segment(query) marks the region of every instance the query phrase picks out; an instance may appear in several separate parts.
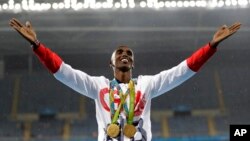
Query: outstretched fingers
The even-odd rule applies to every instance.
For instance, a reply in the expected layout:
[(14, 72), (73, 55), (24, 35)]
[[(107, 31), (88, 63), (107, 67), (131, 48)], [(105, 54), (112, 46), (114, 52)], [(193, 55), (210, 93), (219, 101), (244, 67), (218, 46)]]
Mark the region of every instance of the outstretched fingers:
[(15, 29), (15, 30), (19, 32), (20, 28), (20, 27), (11, 21), (10, 23), (9, 23), (11, 27)]
[(240, 29), (241, 25), (242, 24), (238, 22), (236, 23), (235, 23), (231, 26), (229, 28), (230, 34), (232, 34), (236, 32)]
[(22, 27), (26, 27), (22, 24), (21, 25), (21, 21), (20, 23), (17, 19), (13, 18), (14, 19), (11, 19), (9, 23), (11, 27), (17, 31), (17, 32), (23, 36), (24, 35), (23, 31), (24, 32), (22, 29), (24, 28)]
[(16, 25), (20, 26), (18, 27), (23, 27), (25, 25), (21, 24), (21, 22), (20, 21), (14, 18), (13, 17), (13, 22), (17, 24)]
[(11, 19), (9, 24), (11, 24), (9, 25), (15, 29), (15, 30), (19, 31), (23, 26), (18, 20), (13, 18), (14, 19)]
[(241, 26), (241, 23), (237, 22), (233, 24), (229, 27), (229, 29), (233, 29), (238, 27)]
[(10, 24), (11, 26), (15, 26), (20, 28), (24, 26), (16, 19), (14, 18), (10, 20)]

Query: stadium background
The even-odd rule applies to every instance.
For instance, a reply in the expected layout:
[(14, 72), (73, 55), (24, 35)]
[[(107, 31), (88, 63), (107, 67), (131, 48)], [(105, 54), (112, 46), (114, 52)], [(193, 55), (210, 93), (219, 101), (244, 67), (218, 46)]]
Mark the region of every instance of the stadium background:
[[(249, 68), (249, 57), (250, 53), (249, 44), (249, 25), (250, 1), (244, 0), (200, 0), (207, 5), (197, 4), (198, 1), (160, 1), (154, 0), (152, 5), (147, 4), (151, 1), (113, 0), (106, 1), (113, 3), (113, 7), (100, 7), (100, 4), (106, 2), (101, 0), (92, 1), (76, 0), (37, 0), (33, 1), (19, 0), (0, 0), (0, 141), (62, 141), (96, 140), (97, 136), (94, 101), (80, 95), (57, 81), (53, 77), (40, 63), (30, 48), (28, 43), (9, 27), (8, 23), (10, 19), (14, 17), (22, 21), (30, 20), (37, 33), (38, 39), (60, 55), (70, 65), (91, 75), (104, 75), (112, 80), (112, 72), (108, 65), (112, 50), (121, 45), (127, 45), (133, 49), (135, 54), (135, 68), (133, 72), (134, 78), (140, 74), (154, 74), (177, 65), (194, 51), (211, 40), (212, 36), (219, 26), (225, 24), (229, 25), (237, 21), (241, 22), (243, 26), (237, 34), (222, 43), (214, 57), (206, 64), (198, 74), (177, 88), (153, 100), (151, 112), (153, 141), (229, 141), (229, 124), (250, 124), (249, 103), (249, 84), (250, 77)], [(51, 3), (52, 7), (46, 10), (36, 11), (37, 7), (28, 9), (24, 6), (26, 2), (31, 5), (38, 3)], [(83, 2), (90, 4), (89, 6), (77, 8), (72, 5)], [(64, 7), (59, 7), (60, 3), (65, 3)], [(66, 3), (70, 3), (70, 7), (66, 8)], [(184, 7), (184, 2), (191, 2)], [(17, 2), (22, 6), (18, 8)], [(125, 7), (124, 3), (130, 4)], [(160, 3), (165, 5), (156, 5)], [(193, 2), (197, 5), (192, 5)]]

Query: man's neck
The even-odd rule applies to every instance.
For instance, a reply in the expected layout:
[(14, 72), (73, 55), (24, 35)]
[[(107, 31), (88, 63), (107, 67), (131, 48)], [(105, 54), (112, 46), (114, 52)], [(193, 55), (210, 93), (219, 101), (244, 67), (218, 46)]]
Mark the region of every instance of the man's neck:
[(116, 79), (121, 83), (129, 83), (130, 79), (131, 81), (132, 76), (132, 72), (130, 71), (123, 72), (121, 71), (115, 71), (114, 74), (115, 79)]

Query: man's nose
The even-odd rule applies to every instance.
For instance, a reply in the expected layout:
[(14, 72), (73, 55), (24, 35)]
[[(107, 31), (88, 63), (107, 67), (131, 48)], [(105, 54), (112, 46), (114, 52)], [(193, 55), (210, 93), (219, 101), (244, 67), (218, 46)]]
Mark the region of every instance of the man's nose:
[(129, 55), (125, 52), (123, 52), (122, 55), (122, 57), (127, 57)]

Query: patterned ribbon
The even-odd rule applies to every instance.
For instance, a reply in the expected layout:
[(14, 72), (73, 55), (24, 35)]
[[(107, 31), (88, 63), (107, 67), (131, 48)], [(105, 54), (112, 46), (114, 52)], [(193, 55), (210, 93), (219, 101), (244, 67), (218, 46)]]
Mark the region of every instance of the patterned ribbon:
[[(116, 79), (113, 79), (110, 84), (109, 100), (110, 102), (110, 109), (112, 121), (111, 123), (116, 123), (122, 107), (123, 105), (123, 108), (128, 116), (127, 121), (128, 124), (132, 124), (133, 123), (134, 111), (135, 92), (135, 85), (133, 80), (131, 79), (129, 82), (129, 87), (126, 92), (127, 93), (123, 93), (121, 88), (119, 84)], [(120, 98), (120, 102), (117, 109), (115, 111), (114, 96), (114, 88), (116, 87), (119, 93)], [(126, 99), (129, 94), (130, 99), (129, 104), (129, 110), (126, 101)]]

